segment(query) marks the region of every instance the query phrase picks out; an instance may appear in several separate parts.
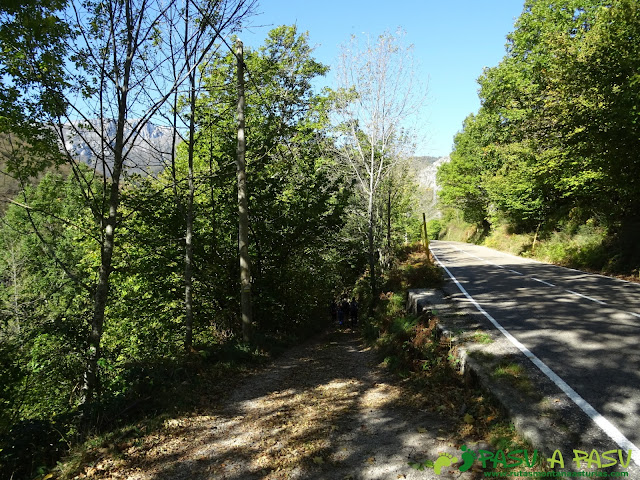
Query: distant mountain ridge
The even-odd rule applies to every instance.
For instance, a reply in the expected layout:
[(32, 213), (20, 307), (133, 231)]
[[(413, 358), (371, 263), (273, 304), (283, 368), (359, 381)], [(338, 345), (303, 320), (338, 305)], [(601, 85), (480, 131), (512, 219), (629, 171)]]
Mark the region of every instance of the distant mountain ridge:
[(424, 188), (433, 190), (434, 194), (439, 190), (436, 180), (436, 174), (439, 167), (445, 163), (447, 163), (451, 160), (449, 156), (436, 157), (428, 156), (422, 156), (412, 158), (412, 166), (416, 173), (416, 178), (419, 184)]
[[(130, 174), (134, 173), (155, 175), (164, 169), (170, 163), (174, 128), (156, 125), (150, 122), (140, 125), (138, 120), (131, 120), (125, 128), (125, 139), (137, 130), (138, 136), (125, 154), (125, 173)], [(113, 166), (113, 157), (112, 148), (115, 142), (117, 124), (114, 119), (105, 119), (101, 124), (101, 120), (76, 121), (69, 125), (63, 127), (64, 149), (78, 161), (82, 162), (102, 173), (102, 165), (98, 165), (99, 159), (104, 156), (106, 164), (106, 172), (109, 177)]]

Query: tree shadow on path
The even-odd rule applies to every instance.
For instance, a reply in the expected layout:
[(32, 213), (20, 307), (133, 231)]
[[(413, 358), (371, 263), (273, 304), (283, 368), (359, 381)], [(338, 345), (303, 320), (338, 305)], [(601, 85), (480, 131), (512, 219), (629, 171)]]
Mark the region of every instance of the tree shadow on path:
[(334, 332), (317, 341), (294, 348), (266, 369), (244, 380), (228, 397), (220, 410), (209, 414), (165, 422), (166, 434), (155, 440), (147, 438), (145, 444), (127, 453), (123, 474), (130, 479), (224, 479), (228, 480), (300, 478), (309, 479), (413, 479), (459, 477), (472, 479), (472, 471), (461, 474), (455, 466), (444, 466), (438, 476), (432, 469), (421, 471), (413, 470), (408, 463), (411, 459), (435, 461), (441, 452), (454, 456), (459, 453), (454, 444), (455, 421), (418, 408), (406, 400), (411, 394), (378, 365), (375, 352), (363, 346), (357, 336), (350, 332)]

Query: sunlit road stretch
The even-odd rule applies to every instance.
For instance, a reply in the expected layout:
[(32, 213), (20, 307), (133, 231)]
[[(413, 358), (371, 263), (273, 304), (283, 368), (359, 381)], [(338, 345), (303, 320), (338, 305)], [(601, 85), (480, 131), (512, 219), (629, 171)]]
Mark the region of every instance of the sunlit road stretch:
[(460, 291), (459, 300), (470, 303), (491, 322), (492, 328), (496, 328), (546, 375), (616, 443), (625, 450), (632, 449), (635, 462), (640, 460), (640, 375), (640, 285), (616, 279), (542, 263), (473, 245), (455, 242), (433, 241), (430, 249)]

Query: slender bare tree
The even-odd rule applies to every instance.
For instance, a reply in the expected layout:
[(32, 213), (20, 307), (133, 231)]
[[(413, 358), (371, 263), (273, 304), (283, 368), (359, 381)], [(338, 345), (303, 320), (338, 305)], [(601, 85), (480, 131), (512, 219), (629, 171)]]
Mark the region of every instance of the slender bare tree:
[(374, 303), (377, 295), (376, 273), (377, 255), (375, 236), (376, 214), (375, 206), (383, 179), (398, 159), (405, 157), (413, 151), (415, 140), (412, 136), (411, 123), (425, 104), (426, 84), (416, 78), (412, 53), (414, 47), (402, 45), (402, 31), (395, 34), (385, 33), (373, 40), (369, 37), (363, 42), (353, 35), (348, 44), (342, 46), (337, 69), (337, 87), (335, 109), (339, 135), (338, 141), (339, 157), (355, 178), (366, 205), (368, 250), (371, 292)]

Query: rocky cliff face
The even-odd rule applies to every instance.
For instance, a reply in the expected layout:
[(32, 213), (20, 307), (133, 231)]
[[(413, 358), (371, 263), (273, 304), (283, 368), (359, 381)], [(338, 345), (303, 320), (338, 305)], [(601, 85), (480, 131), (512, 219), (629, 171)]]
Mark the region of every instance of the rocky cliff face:
[(438, 169), (441, 165), (450, 161), (450, 157), (445, 156), (443, 157), (415, 157), (413, 161), (413, 166), (416, 173), (416, 177), (419, 184), (426, 189), (430, 189), (437, 193), (438, 188), (436, 181), (436, 174)]
[(412, 160), (412, 169), (414, 170), (416, 179), (423, 192), (417, 206), (418, 209), (426, 214), (428, 218), (441, 218), (441, 213), (438, 208), (437, 199), (437, 193), (439, 189), (436, 182), (436, 174), (439, 167), (451, 159), (447, 156), (442, 157), (414, 157)]
[[(104, 158), (106, 175), (110, 177), (113, 164), (113, 147), (115, 143), (116, 127), (116, 120), (108, 119), (101, 124), (100, 120), (92, 120), (88, 122), (76, 122), (63, 128), (64, 149), (76, 159), (96, 169), (100, 174), (103, 170), (102, 162)], [(135, 119), (125, 127), (125, 138), (137, 134), (135, 141), (125, 153), (125, 174), (133, 173), (154, 175), (163, 170), (170, 161), (171, 153), (173, 129), (169, 127), (159, 126), (149, 123), (141, 125)]]

